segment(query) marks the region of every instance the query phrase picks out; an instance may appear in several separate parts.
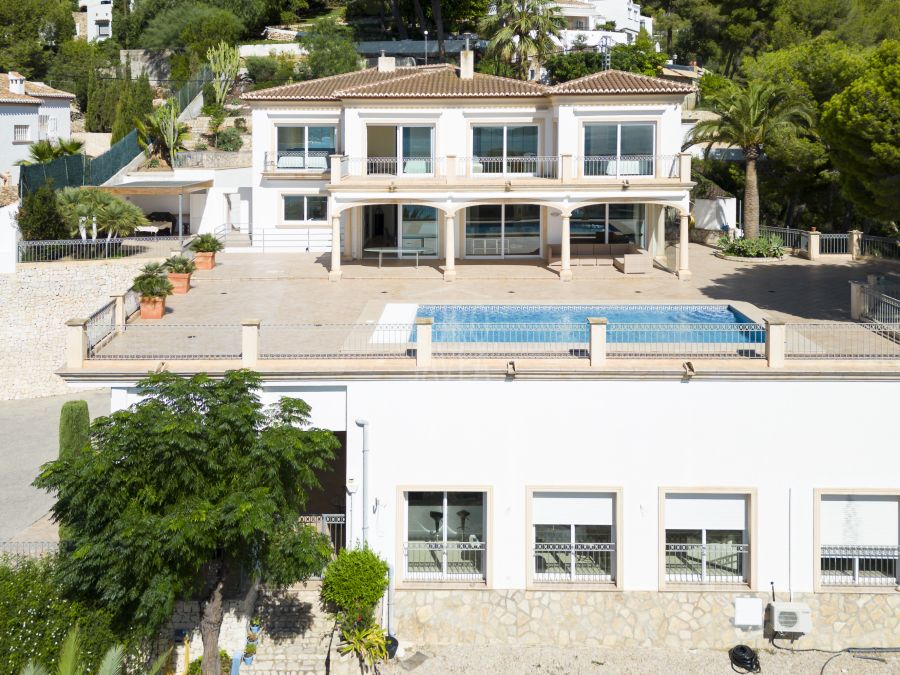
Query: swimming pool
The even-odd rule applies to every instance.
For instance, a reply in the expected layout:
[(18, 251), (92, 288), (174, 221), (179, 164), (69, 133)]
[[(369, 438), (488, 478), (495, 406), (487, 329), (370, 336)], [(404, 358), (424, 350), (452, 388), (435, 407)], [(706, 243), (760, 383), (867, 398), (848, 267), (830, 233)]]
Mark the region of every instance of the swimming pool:
[(607, 343), (681, 342), (761, 344), (765, 342), (765, 332), (762, 327), (729, 305), (635, 305), (418, 305), (415, 317), (431, 317), (434, 321), (432, 339), (434, 343), (449, 342), (587, 342), (589, 336), (588, 317), (608, 319)]

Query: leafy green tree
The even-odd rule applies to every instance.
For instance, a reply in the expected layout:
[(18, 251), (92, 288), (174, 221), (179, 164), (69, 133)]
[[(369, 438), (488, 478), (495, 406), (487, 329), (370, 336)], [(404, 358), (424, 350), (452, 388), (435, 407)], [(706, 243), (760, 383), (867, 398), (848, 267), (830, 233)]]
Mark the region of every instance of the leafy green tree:
[(92, 74), (111, 65), (109, 60), (97, 42), (91, 42), (84, 40), (68, 40), (61, 45), (58, 53), (53, 56), (47, 74), (47, 83), (51, 86), (75, 94), (79, 108), (82, 112), (87, 111), (89, 87)]
[(780, 2), (774, 12), (775, 21), (772, 30), (771, 43), (775, 50), (806, 42), (824, 33), (833, 31), (840, 27), (847, 18), (851, 10), (852, 0), (792, 0)]
[(605, 57), (601, 52), (590, 50), (579, 50), (566, 53), (558, 53), (547, 57), (544, 64), (551, 81), (555, 83), (560, 83), (586, 76), (604, 69)]
[(738, 90), (732, 94), (713, 96), (708, 100), (709, 107), (718, 115), (714, 118), (699, 121), (691, 131), (687, 145), (702, 143), (721, 143), (731, 147), (739, 147), (743, 152), (745, 161), (744, 232), (747, 238), (757, 238), (759, 234), (760, 209), (757, 176), (757, 162), (765, 149), (777, 135), (795, 135), (812, 121), (808, 105), (795, 97), (783, 87), (768, 83), (751, 82), (747, 87)]
[(896, 220), (900, 202), (900, 41), (891, 40), (883, 43), (874, 53), (867, 63), (862, 75), (823, 106), (820, 130), (830, 147), (833, 162), (840, 171), (843, 190), (860, 211), (880, 220)]
[(63, 42), (73, 37), (75, 32), (71, 1), (67, 0), (16, 0), (0, 2), (0, 72), (18, 71), (28, 79), (43, 79), (55, 52)]
[(174, 51), (185, 51), (199, 62), (205, 61), (208, 50), (222, 41), (230, 44), (236, 42), (245, 29), (243, 22), (230, 10), (197, 2), (177, 4), (160, 12), (148, 23), (141, 36), (142, 47), (153, 49), (170, 49)]
[(253, 89), (262, 89), (277, 86), (292, 81), (295, 77), (296, 62), (290, 55), (280, 55), (278, 56), (248, 57), (244, 60), (248, 75), (254, 84)]
[(352, 31), (332, 17), (325, 17), (314, 22), (312, 28), (299, 38), (299, 42), (308, 52), (305, 64), (307, 78), (319, 78), (359, 70), (361, 63), (352, 39)]
[(46, 464), (34, 485), (51, 491), (58, 497), (52, 513), (73, 535), (74, 552), (60, 561), (60, 577), (66, 587), (109, 608), (125, 623), (153, 630), (169, 619), (176, 599), (201, 598), (200, 631), (204, 646), (203, 675), (219, 675), (218, 636), (222, 621), (225, 584), (242, 570), (256, 570), (271, 589), (304, 580), (323, 569), (332, 552), (328, 537), (299, 522), (310, 491), (319, 486), (315, 473), (327, 469), (339, 444), (331, 432), (308, 427), (310, 407), (303, 401), (286, 397), (267, 409), (259, 402), (260, 378), (256, 373), (239, 369), (214, 380), (203, 373), (186, 379), (170, 373), (154, 374), (137, 384), (142, 400), (128, 409), (95, 420), (91, 429), (92, 451)]
[(131, 78), (130, 69), (126, 67), (126, 78), (122, 85), (122, 90), (116, 105), (114, 121), (113, 120), (111, 143), (116, 143), (136, 128), (136, 120), (143, 119), (153, 111), (153, 102), (154, 94), (146, 72), (136, 79)]
[(57, 203), (56, 196), (52, 185), (52, 181), (48, 181), (36, 190), (26, 193), (17, 215), (17, 224), (23, 240), (45, 240), (68, 239), (68, 233), (66, 225)]
[(900, 14), (900, 0), (851, 0), (851, 8), (846, 20), (841, 22), (836, 31), (839, 38), (850, 43), (871, 46), (877, 45), (884, 40), (900, 40), (900, 23), (897, 19)]
[(493, 13), (485, 16), (480, 25), (481, 32), (489, 41), (487, 56), (511, 63), (516, 76), (520, 79), (527, 79), (530, 59), (535, 59), (542, 64), (557, 48), (552, 38), (560, 36), (565, 24), (558, 6), (553, 0), (498, 0)]
[(667, 55), (656, 51), (655, 44), (645, 29), (642, 28), (632, 44), (618, 44), (613, 47), (610, 54), (611, 69), (619, 70), (652, 76), (658, 75), (661, 68), (667, 60)]

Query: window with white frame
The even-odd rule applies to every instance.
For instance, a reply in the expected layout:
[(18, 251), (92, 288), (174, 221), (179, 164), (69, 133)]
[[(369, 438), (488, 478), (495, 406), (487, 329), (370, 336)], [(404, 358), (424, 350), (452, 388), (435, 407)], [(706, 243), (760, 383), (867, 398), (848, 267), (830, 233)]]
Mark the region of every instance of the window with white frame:
[(560, 582), (597, 583), (613, 583), (616, 577), (615, 566), (615, 497), (614, 493), (535, 491), (532, 496), (532, 517), (533, 579), (535, 583)]
[[(432, 174), (434, 170), (433, 148), (434, 144), (434, 125), (367, 125), (366, 130), (367, 156), (365, 163), (365, 175), (399, 175)], [(359, 167), (352, 166), (351, 170), (355, 172)]]
[(748, 523), (749, 497), (744, 494), (670, 493), (665, 496), (664, 516), (665, 538), (665, 580), (669, 583), (706, 584), (744, 584), (749, 582), (750, 554)]
[(409, 581), (481, 581), (485, 579), (486, 542), (486, 514), (487, 496), (485, 492), (471, 491), (411, 491), (406, 493), (406, 540), (404, 544), (405, 571), (404, 578)]
[(39, 121), (39, 134), (41, 138), (45, 138), (48, 132), (49, 120), (49, 115), (41, 114), (38, 119)]
[(822, 586), (884, 586), (891, 587), (900, 584), (898, 559), (900, 555), (898, 532), (900, 528), (900, 495), (869, 495), (836, 494), (820, 496), (820, 578)]
[(473, 153), (471, 170), (473, 174), (535, 174), (539, 171), (538, 153), (538, 125), (506, 125), (498, 126), (476, 125), (473, 129)]
[(13, 141), (19, 143), (26, 142), (30, 142), (30, 129), (29, 125), (14, 125), (14, 130)]
[(275, 165), (277, 169), (303, 169), (324, 171), (328, 166), (329, 156), (335, 154), (337, 130), (335, 126), (287, 125), (279, 125), (277, 129), (277, 147)]
[(622, 122), (620, 123), (585, 123), (584, 128), (584, 153), (582, 169), (585, 176), (655, 176), (655, 127), (654, 123)]
[(291, 195), (283, 195), (283, 222), (318, 222), (327, 220), (327, 197), (323, 196)]

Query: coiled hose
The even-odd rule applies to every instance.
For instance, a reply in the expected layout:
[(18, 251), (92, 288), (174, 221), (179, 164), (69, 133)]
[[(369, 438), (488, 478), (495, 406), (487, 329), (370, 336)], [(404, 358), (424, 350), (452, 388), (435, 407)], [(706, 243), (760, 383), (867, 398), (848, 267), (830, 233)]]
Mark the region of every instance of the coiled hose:
[(748, 646), (744, 645), (738, 645), (729, 650), (729, 656), (732, 668), (735, 672), (754, 673), (761, 673), (761, 668), (759, 658), (756, 652)]

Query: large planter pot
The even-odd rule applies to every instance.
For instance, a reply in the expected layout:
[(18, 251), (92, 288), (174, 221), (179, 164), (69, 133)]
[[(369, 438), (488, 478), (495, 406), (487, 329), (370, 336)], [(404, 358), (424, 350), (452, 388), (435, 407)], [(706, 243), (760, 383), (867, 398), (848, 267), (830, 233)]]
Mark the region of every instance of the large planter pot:
[(142, 296), (140, 302), (140, 317), (143, 319), (162, 319), (165, 312), (165, 297), (146, 297)]
[(184, 294), (188, 293), (190, 286), (191, 273), (179, 273), (169, 272), (167, 276), (173, 287), (172, 292), (175, 294)]
[(212, 270), (215, 266), (215, 252), (196, 252), (194, 258), (197, 269), (204, 270)]
[(398, 641), (393, 635), (388, 635), (385, 640), (386, 644), (386, 649), (389, 660), (395, 658), (399, 645)]
[(245, 655), (243, 658), (243, 663), (246, 665), (252, 665), (254, 658), (254, 656), (249, 656)]

